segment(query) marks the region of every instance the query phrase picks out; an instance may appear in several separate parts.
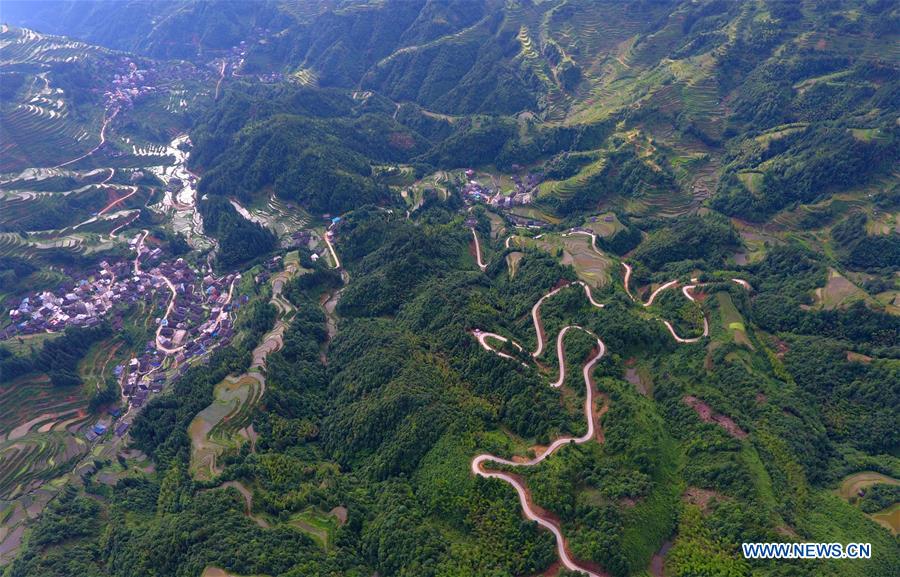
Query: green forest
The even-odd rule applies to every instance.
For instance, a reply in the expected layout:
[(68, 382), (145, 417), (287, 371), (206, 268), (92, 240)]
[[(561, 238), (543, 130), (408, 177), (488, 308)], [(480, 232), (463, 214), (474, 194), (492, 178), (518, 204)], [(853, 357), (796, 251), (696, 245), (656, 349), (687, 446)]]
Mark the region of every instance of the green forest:
[[(160, 0), (152, 2), (6, 0), (0, 42), (0, 141), (8, 141), (10, 171), (0, 175), (0, 398), (16, 399), (33, 390), (33, 407), (0, 407), (0, 482), (0, 577), (57, 577), (895, 577), (900, 566), (900, 171), (900, 6), (888, 0)], [(24, 296), (94, 282), (107, 274), (126, 284), (106, 319), (88, 328), (31, 322)], [(749, 559), (740, 546), (745, 543), (872, 543), (871, 559)], [(119, 394), (134, 358), (142, 387), (159, 384), (145, 402)], [(167, 350), (158, 336), (175, 325), (187, 343)], [(53, 133), (75, 143), (58, 151)]]
[[(211, 399), (213, 384), (247, 367), (249, 347), (273, 322), (262, 307), (248, 316), (246, 344), (217, 351), (207, 367), (188, 370), (172, 393), (152, 402), (134, 424), (132, 439), (159, 466), (156, 474), (88, 488), (88, 498), (72, 495), (57, 501), (36, 527), (28, 552), (12, 566), (10, 575), (198, 574), (211, 565), (241, 574), (297, 575), (517, 575), (541, 573), (555, 558), (552, 536), (522, 519), (514, 493), (503, 483), (471, 476), (467, 462), (481, 449), (505, 455), (585, 427), (577, 409), (560, 401), (538, 370), (521, 368), (480, 348), (466, 330), (479, 327), (534, 342), (528, 310), (538, 296), (574, 272), (540, 251), (529, 251), (512, 279), (503, 267), (479, 275), (465, 252), (469, 237), (458, 216), (436, 204), (413, 223), (376, 209), (352, 212), (343, 226), (340, 249), (351, 279), (340, 299), (337, 335), (330, 341), (318, 300), (340, 284), (327, 274), (298, 277), (285, 292), (298, 311), (266, 370), (267, 393), (252, 419), (260, 441), (228, 455), (223, 473), (210, 481), (194, 481), (187, 472), (190, 447), (186, 425)], [(815, 255), (785, 248), (749, 271), (757, 293), (724, 287), (748, 323), (761, 327), (748, 344), (675, 347), (658, 322), (646, 319), (620, 292), (608, 292), (606, 309), (591, 308), (580, 291), (566, 290), (541, 312), (548, 335), (573, 320), (601, 334), (611, 352), (594, 371), (597, 387), (610, 399), (601, 423), (606, 440), (565, 449), (524, 475), (536, 503), (559, 516), (574, 554), (616, 575), (640, 573), (667, 538), (678, 535), (666, 562), (673, 575), (776, 575), (785, 568), (769, 562), (744, 560), (735, 553), (741, 541), (854, 539), (873, 543), (874, 559), (866, 562), (789, 562), (791, 575), (890, 575), (900, 558), (895, 539), (827, 490), (847, 472), (862, 467), (898, 474), (889, 452), (898, 444), (893, 408), (900, 404), (896, 363), (889, 360), (899, 335), (895, 317), (873, 316), (866, 326), (823, 334), (794, 301), (798, 322), (766, 331), (768, 295), (799, 291), (808, 276), (820, 274)], [(346, 507), (347, 522), (334, 525), (324, 550), (295, 520)], [(748, 436), (733, 436), (720, 426), (702, 422), (683, 400), (689, 394), (703, 399), (716, 413), (729, 415)], [(652, 395), (641, 394), (623, 378), (624, 367), (636, 356), (653, 381)], [(645, 242), (648, 263), (674, 261), (682, 257), (651, 236)], [(249, 518), (232, 481), (251, 490), (253, 516), (265, 520), (265, 529)], [(574, 337), (565, 345), (572, 362), (588, 353), (589, 342)], [(864, 365), (844, 359), (847, 346), (884, 359)], [(879, 488), (864, 500), (863, 511), (892, 498)], [(574, 375), (565, 386), (576, 398), (583, 394)], [(770, 351), (782, 341), (789, 352), (781, 358)]]

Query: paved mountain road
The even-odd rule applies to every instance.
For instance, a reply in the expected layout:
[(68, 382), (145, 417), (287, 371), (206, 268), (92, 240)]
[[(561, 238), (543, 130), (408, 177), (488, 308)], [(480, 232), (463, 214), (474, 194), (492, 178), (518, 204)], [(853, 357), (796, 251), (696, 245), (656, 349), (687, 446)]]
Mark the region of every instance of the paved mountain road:
[[(565, 381), (567, 368), (565, 363), (564, 342), (565, 335), (572, 330), (581, 330), (596, 339), (596, 345), (591, 356), (582, 368), (582, 376), (586, 389), (584, 411), (587, 422), (587, 432), (579, 437), (559, 437), (532, 459), (512, 460), (485, 453), (475, 456), (471, 462), (471, 470), (475, 475), (502, 480), (512, 486), (517, 494), (525, 516), (548, 530), (554, 535), (561, 564), (571, 571), (581, 572), (591, 577), (609, 577), (602, 570), (574, 559), (558, 522), (549, 514), (533, 504), (529, 492), (519, 476), (506, 472), (490, 470), (487, 466), (491, 463), (512, 467), (527, 467), (539, 464), (560, 448), (571, 443), (582, 444), (596, 438), (599, 442), (603, 442), (602, 430), (599, 425), (599, 419), (609, 406), (607, 402), (598, 410), (595, 402), (596, 390), (591, 376), (596, 363), (605, 355), (606, 347), (602, 340), (592, 332), (578, 325), (569, 325), (562, 328), (555, 339), (559, 370), (558, 378), (549, 385), (558, 389)], [(601, 308), (605, 305), (595, 300), (588, 285), (579, 280), (556, 288), (543, 295), (533, 306), (531, 312), (537, 342), (536, 349), (530, 354), (535, 359), (541, 355), (545, 346), (545, 337), (539, 309), (545, 300), (558, 294), (562, 289), (578, 283), (584, 288), (587, 297), (593, 306)], [(515, 341), (498, 334), (474, 329), (472, 334), (483, 348), (503, 358), (529, 366), (520, 360), (491, 346), (486, 339), (494, 339), (502, 343), (509, 343), (521, 352), (524, 348)], [(704, 328), (702, 337), (683, 338), (678, 335), (669, 321), (663, 321), (675, 341), (681, 343), (693, 343), (709, 335), (709, 322), (704, 314)], [(680, 283), (674, 279), (656, 289), (642, 306), (649, 307), (659, 293)], [(683, 287), (682, 292), (689, 301), (697, 302), (691, 291), (702, 285), (692, 278), (692, 284)], [(634, 302), (639, 302), (631, 293), (628, 287), (632, 267), (622, 262), (626, 270), (625, 289)], [(738, 284), (749, 289), (749, 283), (740, 279), (730, 279)], [(479, 267), (483, 266), (478, 251)], [(478, 238), (473, 228), (477, 248)]]
[[(596, 346), (592, 355), (583, 367), (582, 374), (586, 389), (584, 412), (587, 423), (587, 432), (579, 437), (560, 437), (536, 457), (525, 461), (515, 461), (488, 454), (481, 454), (474, 457), (471, 463), (471, 469), (474, 474), (487, 478), (500, 479), (512, 485), (519, 497), (520, 503), (527, 518), (536, 522), (551, 532), (556, 539), (558, 555), (562, 564), (569, 570), (582, 572), (592, 577), (606, 577), (605, 573), (593, 570), (574, 560), (569, 551), (567, 543), (557, 522), (535, 506), (531, 501), (528, 491), (519, 477), (508, 473), (490, 470), (484, 466), (490, 462), (514, 467), (524, 467), (533, 466), (543, 461), (561, 447), (571, 443), (580, 444), (585, 443), (598, 436), (598, 423), (600, 414), (595, 407), (595, 388), (591, 375), (594, 367), (607, 351), (602, 340), (590, 331), (577, 325), (570, 325), (563, 328), (557, 336), (556, 349), (559, 367), (558, 379), (549, 385), (555, 388), (560, 387), (565, 380), (566, 372), (564, 349), (564, 337), (571, 330), (582, 330), (596, 339)], [(532, 316), (538, 340), (538, 349), (531, 355), (538, 358), (544, 347), (543, 328), (540, 321), (539, 308), (543, 301), (559, 293), (565, 286), (554, 289), (539, 299), (532, 309)], [(509, 342), (521, 351), (521, 345), (500, 335), (477, 330), (472, 333), (482, 346), (504, 358), (515, 360), (512, 356), (492, 348), (485, 341), (486, 337), (494, 338), (502, 342)], [(579, 282), (586, 289), (586, 293), (593, 304), (599, 307), (604, 306), (594, 300), (587, 286)]]

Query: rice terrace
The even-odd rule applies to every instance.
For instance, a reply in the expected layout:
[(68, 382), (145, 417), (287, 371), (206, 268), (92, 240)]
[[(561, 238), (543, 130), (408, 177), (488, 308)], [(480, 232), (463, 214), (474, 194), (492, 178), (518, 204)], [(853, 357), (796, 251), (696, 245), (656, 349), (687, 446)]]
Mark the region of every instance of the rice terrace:
[[(0, 0), (0, 577), (898, 577), (900, 540), (900, 3), (881, 0)], [(801, 558), (756, 558), (743, 545), (762, 542), (815, 553)], [(865, 543), (860, 558), (823, 554)]]

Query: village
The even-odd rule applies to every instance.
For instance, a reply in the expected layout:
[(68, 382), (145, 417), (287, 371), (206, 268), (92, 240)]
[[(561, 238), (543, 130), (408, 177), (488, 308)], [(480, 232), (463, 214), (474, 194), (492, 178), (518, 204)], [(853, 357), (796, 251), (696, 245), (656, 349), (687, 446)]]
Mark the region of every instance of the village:
[[(484, 204), (503, 216), (512, 226), (536, 229), (540, 229), (548, 223), (534, 216), (529, 211), (518, 212), (514, 209), (522, 210), (533, 203), (538, 193), (538, 187), (542, 180), (542, 175), (529, 172), (522, 176), (514, 173), (510, 178), (513, 184), (513, 189), (508, 193), (503, 192), (495, 177), (491, 175), (493, 187), (487, 186), (477, 180), (476, 173), (473, 169), (466, 169), (464, 173), (465, 177), (464, 183), (460, 189), (463, 202), (469, 207), (479, 204)], [(471, 216), (465, 223), (466, 228), (474, 227), (474, 220)], [(514, 170), (521, 171), (521, 167), (513, 165)]]
[(242, 71), (248, 50), (252, 44), (263, 44), (267, 42), (266, 37), (272, 33), (268, 28), (255, 27), (248, 38), (242, 40), (236, 45), (225, 51), (224, 56), (211, 61), (210, 66), (220, 72), (220, 78), (224, 78), (228, 73), (235, 78), (246, 78), (251, 77), (262, 83), (279, 83), (285, 80), (285, 74), (278, 71), (262, 72), (254, 74), (246, 74)]
[[(144, 247), (143, 238), (134, 237), (129, 244), (139, 253), (134, 261), (123, 261), (111, 264), (104, 261), (84, 279), (64, 283), (56, 292), (44, 291), (26, 296), (8, 313), (13, 322), (0, 332), (0, 340), (44, 333), (59, 333), (70, 327), (93, 327), (108, 319), (115, 330), (121, 329), (124, 315), (133, 303), (143, 301), (151, 306), (162, 297), (168, 302), (163, 314), (155, 318), (155, 338), (147, 342), (145, 348), (126, 362), (115, 367), (113, 372), (120, 385), (122, 396), (134, 409), (145, 404), (150, 394), (162, 391), (168, 379), (164, 366), (166, 357), (173, 358), (172, 366), (186, 371), (187, 361), (207, 355), (216, 346), (230, 342), (234, 333), (231, 312), (247, 301), (247, 296), (237, 303), (232, 303), (234, 284), (241, 278), (238, 273), (218, 277), (205, 267), (193, 268), (182, 257), (170, 262), (159, 262), (162, 249)], [(139, 265), (141, 257), (154, 266), (145, 272)]]
[(518, 205), (527, 205), (533, 202), (537, 187), (541, 180), (539, 175), (529, 173), (523, 178), (518, 175), (513, 175), (512, 179), (515, 187), (511, 194), (505, 195), (501, 192), (499, 186), (493, 189), (482, 185), (481, 183), (474, 179), (476, 173), (471, 169), (465, 170), (466, 182), (462, 189), (462, 193), (464, 200), (470, 203), (478, 203), (483, 202), (491, 206), (499, 208), (507, 208)]

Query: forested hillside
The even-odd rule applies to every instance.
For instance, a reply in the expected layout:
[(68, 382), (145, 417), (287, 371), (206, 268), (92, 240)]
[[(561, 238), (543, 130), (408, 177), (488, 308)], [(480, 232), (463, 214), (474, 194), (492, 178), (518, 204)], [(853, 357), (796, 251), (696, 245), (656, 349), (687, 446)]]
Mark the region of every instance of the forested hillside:
[[(299, 283), (287, 292), (299, 312), (267, 371), (268, 389), (252, 420), (261, 437), (254, 449), (232, 454), (215, 482), (194, 482), (187, 472), (190, 444), (183, 427), (210, 399), (212, 384), (241, 367), (240, 349), (215, 355), (208, 369), (186, 373), (174, 395), (152, 403), (134, 426), (134, 443), (156, 460), (162, 472), (155, 478), (87, 487), (102, 501), (61, 500), (41, 523), (29, 553), (12, 567), (12, 575), (165, 573), (191, 576), (212, 564), (240, 574), (362, 575), (374, 570), (386, 575), (516, 575), (541, 573), (555, 558), (551, 537), (520, 518), (516, 497), (503, 484), (470, 476), (468, 460), (480, 448), (508, 454), (585, 426), (576, 409), (560, 401), (535, 370), (521, 368), (481, 348), (467, 332), (475, 326), (530, 339), (530, 303), (573, 272), (540, 252), (528, 252), (512, 279), (504, 266), (478, 275), (463, 257), (468, 236), (451, 213), (435, 205), (415, 225), (380, 210), (353, 212), (342, 230), (341, 250), (352, 279), (340, 300), (338, 334), (331, 343), (316, 305), (318, 292), (335, 290), (322, 280)], [(608, 396), (609, 410), (602, 419), (604, 443), (566, 449), (526, 475), (535, 502), (559, 515), (577, 558), (595, 562), (614, 575), (640, 573), (666, 538), (678, 534), (667, 564), (674, 575), (694, 575), (700, 559), (716, 574), (777, 574), (775, 565), (737, 560), (733, 552), (743, 540), (783, 540), (787, 534), (813, 539), (857, 539), (873, 542), (875, 559), (864, 564), (792, 562), (791, 573), (799, 575), (890, 575), (900, 559), (895, 540), (823, 488), (860, 465), (897, 474), (893, 457), (868, 457), (896, 448), (897, 369), (886, 359), (863, 365), (845, 360), (845, 347), (880, 358), (898, 347), (896, 317), (872, 316), (865, 326), (840, 328), (841, 316), (832, 317), (828, 335), (815, 328), (816, 316), (807, 314), (772, 337), (753, 330), (744, 344), (714, 338), (715, 347), (675, 348), (660, 323), (643, 317), (622, 295), (606, 291), (607, 309), (593, 310), (579, 290), (562, 293), (542, 315), (547, 331), (574, 320), (602, 334), (612, 354), (595, 369), (598, 388)], [(769, 327), (770, 295), (789, 294), (804, 281), (784, 266), (806, 258), (808, 275), (817, 274), (816, 256), (776, 252), (748, 272), (759, 293), (751, 299), (738, 287), (710, 294), (716, 323), (732, 300), (746, 327)], [(347, 521), (329, 530), (325, 552), (302, 534), (310, 515), (340, 506), (347, 509)], [(701, 421), (684, 399), (697, 397), (734, 421), (732, 429)], [(642, 395), (621, 376), (636, 355), (653, 394)], [(52, 529), (57, 519), (74, 517), (87, 527), (103, 518), (108, 527), (101, 538), (91, 530)], [(218, 486), (225, 481), (252, 488), (254, 521), (246, 517), (236, 491)], [(845, 374), (871, 387), (867, 399), (845, 391)], [(575, 360), (588, 351), (577, 338), (566, 346)], [(175, 555), (166, 542), (177, 537), (184, 546)], [(784, 342), (785, 356), (770, 352)]]
[[(0, 399), (44, 383), (61, 393), (94, 386), (103, 403), (117, 404), (129, 371), (112, 346), (132, 348), (143, 389), (165, 381), (145, 403), (124, 398), (122, 431), (76, 441), (78, 467), (51, 456), (48, 470), (73, 469), (39, 515), (16, 535), (23, 552), (0, 571), (3, 577), (85, 576), (456, 577), (895, 577), (899, 563), (900, 427), (900, 5), (887, 0), (339, 0), (48, 2), (36, 6), (9, 0), (4, 19), (102, 46), (77, 45), (76, 57), (23, 68), (14, 57), (30, 47), (76, 50), (61, 41), (6, 27), (0, 45), (0, 113), (31, 111), (32, 95), (58, 94), (99, 127), (100, 144), (65, 169), (52, 142), (25, 136), (28, 123), (6, 129), (16, 161), (46, 155), (33, 169), (0, 175), (0, 302), (18, 307), (0, 322)], [(14, 332), (49, 310), (20, 299), (32, 284), (72, 290), (115, 275), (129, 283), (115, 322), (23, 335)], [(39, 413), (0, 431), (0, 487), (30, 495), (17, 476), (60, 430)], [(740, 545), (747, 542), (872, 543), (871, 559), (747, 559)], [(117, 93), (122, 70), (143, 75), (158, 81), (142, 100)], [(104, 247), (59, 260), (54, 235), (82, 236)], [(125, 103), (98, 112), (101, 79)], [(124, 367), (101, 386), (88, 378), (94, 365)], [(165, 65), (203, 82), (166, 84)], [(17, 523), (26, 510), (0, 505), (0, 523)], [(94, 228), (112, 208), (123, 212), (108, 229)], [(91, 420), (117, 423), (106, 405)], [(112, 260), (114, 275), (92, 264)], [(178, 165), (155, 166), (164, 153)]]
[[(638, 213), (675, 215), (694, 209), (710, 195), (715, 209), (746, 220), (764, 221), (784, 209), (878, 182), (889, 176), (900, 158), (894, 114), (898, 96), (897, 9), (886, 2), (861, 2), (857, 10), (844, 3), (740, 2), (644, 2), (591, 4), (573, 1), (557, 3), (517, 3), (501, 10), (443, 2), (406, 2), (329, 11), (277, 36), (277, 40), (250, 48), (243, 65), (297, 74), (300, 83), (346, 89), (311, 96), (301, 88), (298, 95), (235, 88), (210, 115), (197, 163), (213, 171), (208, 185), (215, 189), (217, 180), (238, 181), (237, 194), (251, 194), (273, 185), (277, 194), (306, 203), (315, 211), (378, 201), (377, 187), (364, 165), (412, 164), (420, 177), (432, 169), (485, 164), (531, 166), (545, 174), (538, 202), (550, 210), (568, 214), (602, 205), (630, 204)], [(348, 185), (360, 190), (361, 202), (338, 200), (332, 205), (303, 191), (326, 183), (345, 198)], [(332, 136), (341, 140), (326, 145), (347, 169), (339, 171), (316, 158), (315, 149)], [(286, 182), (296, 170), (309, 175), (290, 187)], [(228, 107), (251, 112), (240, 120)], [(265, 161), (251, 164), (264, 149)], [(273, 120), (279, 114), (304, 117)]]

